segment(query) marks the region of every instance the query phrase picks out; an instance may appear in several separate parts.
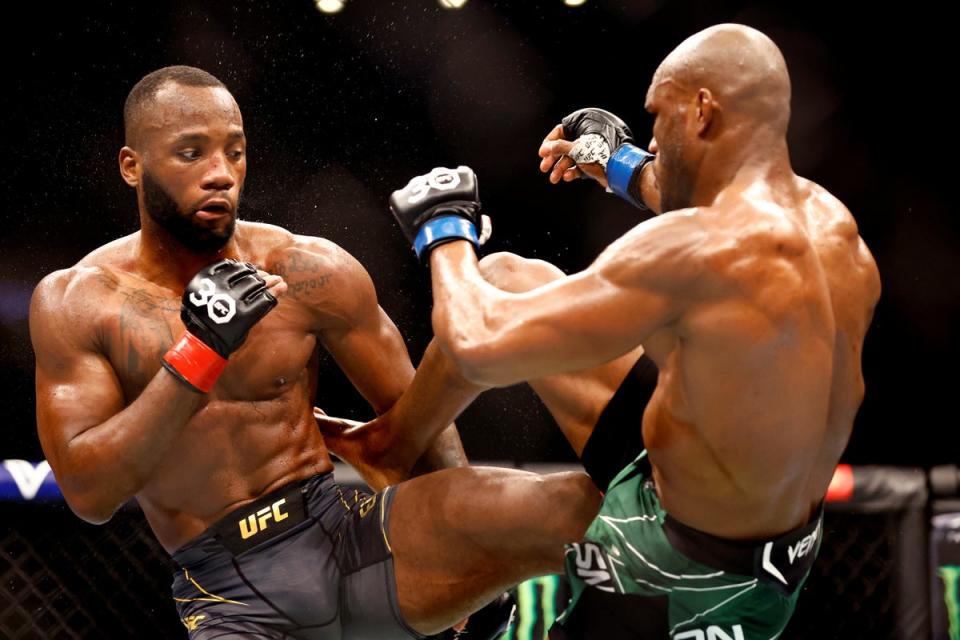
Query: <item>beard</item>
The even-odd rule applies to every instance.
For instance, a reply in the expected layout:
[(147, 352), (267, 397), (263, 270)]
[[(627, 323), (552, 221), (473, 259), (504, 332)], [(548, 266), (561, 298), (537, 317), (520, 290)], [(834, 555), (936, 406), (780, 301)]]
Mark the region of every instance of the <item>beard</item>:
[(660, 206), (662, 213), (690, 207), (692, 203), (693, 186), (693, 176), (690, 170), (686, 168), (682, 158), (675, 152), (664, 157), (662, 145), (659, 159), (660, 165), (657, 172), (656, 177), (660, 193)]
[(224, 227), (205, 227), (198, 223), (192, 212), (183, 212), (170, 194), (145, 170), (142, 175), (144, 205), (149, 216), (177, 241), (190, 250), (200, 253), (210, 253), (218, 251), (224, 247), (234, 233), (239, 205), (239, 197), (233, 213)]

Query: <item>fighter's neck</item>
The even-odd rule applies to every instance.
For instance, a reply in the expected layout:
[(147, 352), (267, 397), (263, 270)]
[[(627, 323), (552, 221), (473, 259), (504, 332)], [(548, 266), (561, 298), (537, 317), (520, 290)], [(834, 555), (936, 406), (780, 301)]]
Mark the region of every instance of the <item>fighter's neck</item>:
[(136, 252), (136, 263), (141, 275), (155, 284), (176, 290), (183, 289), (196, 273), (203, 267), (213, 262), (224, 259), (243, 259), (238, 236), (244, 234), (238, 222), (235, 232), (225, 246), (218, 251), (206, 252), (199, 252), (189, 249), (160, 227), (148, 224), (141, 226)]
[(726, 193), (740, 190), (746, 185), (762, 182), (770, 188), (778, 191), (792, 190), (796, 176), (792, 169), (785, 141), (775, 141), (761, 145), (743, 145), (735, 149), (718, 148), (705, 156), (699, 171), (693, 199), (696, 206), (710, 206)]

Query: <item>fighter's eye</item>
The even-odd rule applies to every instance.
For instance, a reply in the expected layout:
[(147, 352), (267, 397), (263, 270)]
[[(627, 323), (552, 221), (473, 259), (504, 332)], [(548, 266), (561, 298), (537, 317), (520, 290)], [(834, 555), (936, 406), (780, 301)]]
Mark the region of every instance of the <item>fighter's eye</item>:
[(194, 160), (199, 158), (200, 154), (198, 150), (194, 149), (185, 149), (178, 152), (179, 156), (187, 160)]
[(244, 151), (239, 149), (228, 152), (229, 157), (234, 160), (238, 160), (243, 157)]

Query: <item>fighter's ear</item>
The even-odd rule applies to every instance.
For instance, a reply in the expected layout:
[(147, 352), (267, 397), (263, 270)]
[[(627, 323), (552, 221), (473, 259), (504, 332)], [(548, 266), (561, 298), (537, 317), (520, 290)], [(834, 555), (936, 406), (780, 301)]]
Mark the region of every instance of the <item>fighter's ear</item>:
[(718, 114), (718, 106), (710, 90), (706, 88), (701, 88), (698, 92), (695, 101), (697, 120), (697, 132), (700, 137), (706, 137), (708, 131), (715, 118)]
[(141, 170), (141, 159), (139, 154), (129, 146), (124, 146), (120, 151), (118, 160), (121, 175), (124, 181), (130, 186), (135, 188), (139, 185)]

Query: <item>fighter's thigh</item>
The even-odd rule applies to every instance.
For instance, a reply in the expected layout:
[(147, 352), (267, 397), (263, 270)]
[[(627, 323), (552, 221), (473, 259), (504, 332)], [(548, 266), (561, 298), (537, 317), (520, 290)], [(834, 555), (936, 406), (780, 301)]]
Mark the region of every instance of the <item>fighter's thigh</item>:
[(563, 570), (564, 543), (578, 541), (599, 509), (599, 495), (589, 478), (583, 473), (564, 473), (542, 476), (522, 471), (477, 467), (442, 470), (398, 484), (388, 520), (388, 535), (393, 555), (399, 601), (405, 620), (419, 630), (429, 629), (431, 621), (457, 622), (456, 616), (475, 610), (502, 590), (529, 577)]
[(782, 595), (762, 585), (758, 585), (744, 594), (743, 589), (729, 588), (722, 592), (725, 597), (701, 598), (672, 598), (670, 620), (671, 637), (675, 640), (693, 640), (704, 637), (757, 638), (777, 638), (787, 625), (795, 609), (796, 598)]
[(549, 411), (573, 449), (580, 456), (604, 409), (643, 352), (642, 346), (633, 351), (603, 365), (586, 370), (542, 378), (528, 382)]
[(542, 475), (518, 470), (489, 467), (464, 467), (444, 470), (418, 477), (397, 485), (388, 527), (391, 547), (400, 565), (414, 563), (419, 571), (433, 570), (445, 574), (456, 568), (473, 564), (491, 566), (489, 561), (512, 564), (511, 556), (523, 562), (537, 562), (558, 570), (562, 566), (563, 543), (579, 539), (599, 509), (599, 494), (584, 473), (570, 472)]
[[(601, 413), (627, 374), (644, 351), (638, 346), (635, 350), (603, 365), (586, 370), (566, 374), (550, 376), (530, 381), (530, 385), (550, 412), (576, 453), (580, 455)], [(503, 290), (516, 293), (527, 291), (565, 277), (564, 273), (557, 267), (544, 261), (529, 259), (510, 253), (501, 252), (488, 255), (480, 261), (480, 270), (487, 281)]]

